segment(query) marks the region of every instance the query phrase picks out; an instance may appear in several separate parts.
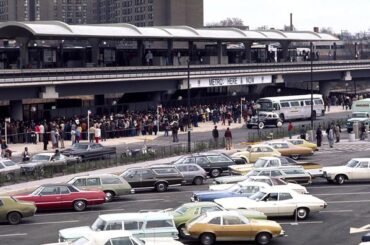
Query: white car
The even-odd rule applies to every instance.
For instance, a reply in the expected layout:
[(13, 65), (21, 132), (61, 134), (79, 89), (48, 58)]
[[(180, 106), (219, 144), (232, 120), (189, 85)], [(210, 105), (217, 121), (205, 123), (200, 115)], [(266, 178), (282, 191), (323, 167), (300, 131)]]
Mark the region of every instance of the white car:
[(0, 158), (0, 177), (4, 176), (6, 181), (13, 181), (17, 178), (16, 177), (20, 175), (21, 170), (21, 166), (17, 164), (11, 160), (6, 158)]
[(300, 194), (292, 190), (278, 190), (273, 187), (268, 190), (258, 192), (248, 198), (244, 197), (236, 197), (217, 199), (214, 201), (218, 204), (222, 206), (226, 209), (247, 209), (256, 210), (265, 213), (268, 217), (279, 216), (293, 216), (300, 220), (306, 219), (310, 213), (320, 211), (327, 207), (327, 203), (324, 201), (311, 195), (304, 194)]
[(324, 178), (326, 178), (329, 183), (333, 183), (334, 181), (339, 185), (343, 184), (347, 181), (352, 180), (370, 180), (370, 167), (369, 169), (370, 158), (354, 158), (349, 161), (346, 165), (342, 166), (328, 167), (324, 167), (323, 170), (324, 174)]
[[(299, 193), (303, 194), (307, 194), (309, 193), (305, 187), (298, 184), (293, 183), (289, 183), (279, 178), (264, 176), (251, 176), (244, 180), (245, 181), (238, 182), (238, 184), (243, 185), (253, 182), (258, 182), (266, 184), (270, 187), (272, 186), (282, 188), (282, 187), (293, 190)], [(226, 190), (235, 184), (220, 184), (218, 185), (213, 185), (209, 186), (209, 190), (216, 191)]]

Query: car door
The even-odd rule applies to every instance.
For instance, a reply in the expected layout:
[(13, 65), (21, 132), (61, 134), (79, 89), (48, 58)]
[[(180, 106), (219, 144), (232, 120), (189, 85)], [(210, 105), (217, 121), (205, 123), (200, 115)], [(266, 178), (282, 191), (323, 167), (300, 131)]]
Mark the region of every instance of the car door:
[(246, 186), (241, 186), (240, 192), (241, 196), (243, 196), (248, 197), (257, 192), (260, 191), (260, 186), (257, 184), (255, 184), (252, 182)]
[(356, 168), (352, 168), (351, 174), (349, 174), (353, 176), (349, 176), (351, 180), (352, 179), (357, 179), (362, 180), (369, 179), (370, 177), (369, 169), (369, 165), (368, 161), (361, 160), (357, 165)]
[(263, 157), (264, 155), (264, 153), (263, 153), (261, 148), (263, 147), (254, 147), (252, 148), (251, 149), (249, 161), (252, 163), (252, 162), (256, 162), (258, 158)]
[(229, 214), (228, 215), (224, 215), (222, 218), (222, 222), (223, 221), (220, 233), (220, 237), (224, 238), (226, 240), (232, 241), (239, 240), (243, 240), (251, 236), (251, 227), (247, 224), (239, 217), (235, 215)]
[(90, 177), (86, 179), (86, 189), (97, 189), (102, 190), (101, 182), (100, 177)]
[(61, 208), (62, 205), (61, 200), (60, 190), (58, 186), (45, 186), (39, 193), (38, 195), (34, 197), (34, 201), (38, 209), (50, 209)]
[(122, 177), (130, 184), (132, 188), (138, 188), (142, 187), (141, 182), (141, 170), (139, 169), (129, 169), (131, 170), (127, 170)]
[(267, 195), (267, 196), (263, 198), (264, 199), (260, 201), (256, 204), (258, 205), (257, 210), (262, 212), (266, 214), (268, 216), (277, 216), (279, 215), (278, 198), (278, 193), (276, 192), (272, 192)]
[(60, 208), (66, 208), (64, 209), (71, 208), (73, 205), (73, 201), (74, 201), (70, 191), (66, 186), (60, 186), (59, 189), (60, 189), (61, 201)]
[(154, 187), (156, 180), (154, 173), (149, 169), (142, 169), (140, 170), (141, 180), (141, 187)]
[(214, 163), (211, 163), (211, 162), (208, 158), (204, 156), (199, 156), (201, 157), (196, 157), (195, 159), (195, 163), (207, 171), (210, 171), (214, 166), (215, 168)]
[(184, 179), (185, 179), (187, 183), (191, 183), (193, 179), (192, 173), (189, 170), (189, 165), (185, 165), (185, 164), (183, 165), (177, 165), (176, 167), (184, 177)]
[(279, 195), (279, 199), (277, 203), (278, 205), (279, 212), (279, 216), (282, 216), (293, 215), (295, 210), (297, 209), (297, 204), (294, 200), (291, 194), (287, 192), (280, 192)]
[(3, 221), (7, 219), (7, 214), (9, 210), (8, 211), (3, 200), (0, 197), (0, 221)]

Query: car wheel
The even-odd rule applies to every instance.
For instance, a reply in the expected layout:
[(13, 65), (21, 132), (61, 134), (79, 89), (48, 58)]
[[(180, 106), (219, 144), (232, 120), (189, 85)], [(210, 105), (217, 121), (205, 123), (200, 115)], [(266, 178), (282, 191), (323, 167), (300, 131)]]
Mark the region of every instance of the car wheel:
[(296, 154), (292, 155), (291, 154), (291, 158), (295, 160), (298, 160), (300, 157), (300, 155)]
[(335, 177), (336, 183), (339, 185), (345, 184), (343, 183), (346, 181), (346, 177), (343, 175), (339, 175)]
[(219, 169), (212, 169), (210, 173), (211, 177), (215, 178), (220, 176), (221, 174), (221, 170)]
[(80, 212), (85, 210), (87, 206), (86, 202), (82, 200), (78, 200), (73, 203), (73, 207), (75, 211)]
[(306, 208), (298, 208), (295, 212), (295, 217), (299, 220), (304, 220), (308, 217), (309, 213), (309, 210)]
[(21, 219), (22, 218), (20, 213), (18, 212), (12, 212), (7, 215), (7, 219), (9, 223), (9, 224), (14, 225), (16, 225), (20, 223)]
[(214, 244), (215, 240), (215, 235), (214, 235), (210, 233), (205, 233), (200, 236), (200, 241), (202, 245), (210, 245)]
[(194, 185), (202, 185), (203, 183), (203, 178), (198, 176), (199, 177), (195, 177), (193, 181)]
[(7, 182), (10, 182), (15, 180), (15, 176), (14, 173), (10, 173), (6, 174), (5, 178)]
[(178, 227), (179, 238), (182, 239), (186, 238), (186, 235), (184, 231), (185, 229), (185, 224), (183, 224)]
[(271, 234), (270, 234), (266, 232), (262, 232), (264, 233), (260, 233), (256, 236), (255, 240), (257, 244), (261, 245), (265, 245), (269, 244), (272, 238)]
[(113, 199), (115, 195), (112, 191), (106, 191), (105, 194), (105, 201), (107, 202), (111, 202)]
[(167, 189), (168, 185), (166, 183), (162, 182), (161, 183), (157, 183), (155, 187), (156, 191), (159, 192), (163, 192), (167, 191)]
[(258, 128), (261, 129), (262, 129), (266, 126), (265, 125), (263, 122), (259, 122), (258, 124)]

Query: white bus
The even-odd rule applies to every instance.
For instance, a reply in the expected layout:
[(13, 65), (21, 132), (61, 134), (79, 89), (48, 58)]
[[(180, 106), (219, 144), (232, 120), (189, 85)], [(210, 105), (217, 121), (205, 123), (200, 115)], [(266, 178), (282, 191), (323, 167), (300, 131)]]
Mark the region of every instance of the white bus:
[[(287, 96), (261, 98), (257, 102), (259, 105), (259, 111), (272, 111), (278, 114), (283, 121), (289, 120), (300, 119), (304, 119), (311, 118), (311, 94), (307, 95)], [(313, 107), (313, 119), (319, 116), (324, 116), (325, 112), (325, 109), (323, 100), (322, 95), (314, 94), (313, 97), (314, 106)]]

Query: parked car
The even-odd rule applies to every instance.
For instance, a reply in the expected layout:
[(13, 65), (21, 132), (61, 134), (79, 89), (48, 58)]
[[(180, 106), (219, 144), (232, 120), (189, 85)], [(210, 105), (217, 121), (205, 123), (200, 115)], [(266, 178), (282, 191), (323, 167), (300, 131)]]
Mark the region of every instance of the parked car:
[(17, 164), (13, 161), (9, 159), (5, 158), (0, 158), (0, 182), (4, 181), (13, 181), (17, 178), (16, 177), (20, 175), (21, 171), (21, 166)]
[(178, 165), (174, 165), (176, 169), (180, 171), (180, 172), (184, 177), (185, 180), (187, 184), (202, 185), (203, 183), (207, 178), (207, 172), (197, 164), (176, 164)]
[(268, 157), (281, 156), (281, 153), (276, 150), (272, 147), (268, 145), (258, 144), (254, 145), (251, 145), (247, 147), (244, 151), (239, 151), (231, 155), (231, 157), (239, 157), (244, 159), (248, 164), (256, 162), (260, 157)]
[(327, 207), (327, 203), (324, 201), (318, 198), (308, 194), (300, 194), (295, 191), (286, 189), (284, 190), (278, 190), (273, 187), (259, 192), (258, 192), (248, 198), (244, 197), (235, 197), (216, 199), (215, 202), (227, 209), (252, 209), (265, 213), (268, 217), (281, 216), (291, 216), (299, 220), (303, 220), (307, 218), (310, 213), (319, 212)]
[(203, 168), (211, 177), (216, 177), (220, 176), (222, 172), (227, 171), (228, 171), (228, 167), (231, 165), (240, 164), (244, 164), (243, 160), (237, 157), (234, 159), (224, 154), (220, 153), (207, 152), (209, 153), (203, 153), (193, 154), (189, 156), (185, 156), (181, 157), (173, 163), (174, 165), (183, 164), (190, 164), (188, 163), (196, 164)]
[(340, 185), (344, 184), (347, 181), (353, 181), (351, 180), (360, 181), (370, 181), (370, 168), (369, 164), (370, 162), (370, 158), (354, 158), (349, 161), (346, 165), (342, 166), (324, 167), (323, 172), (324, 179), (325, 177), (330, 184), (334, 182)]
[(367, 233), (363, 235), (361, 239), (362, 242), (370, 242), (370, 233)]
[(133, 193), (132, 189), (130, 185), (126, 180), (119, 176), (112, 174), (97, 174), (95, 175), (88, 175), (75, 177), (69, 181), (67, 183), (75, 186), (82, 190), (94, 190), (98, 189), (104, 192), (106, 196), (105, 198), (107, 202), (113, 201), (113, 198), (128, 194)]
[(80, 158), (78, 157), (69, 157), (63, 154), (55, 155), (55, 153), (40, 153), (32, 156), (29, 161), (22, 163), (21, 164), (21, 168), (23, 173), (26, 174), (31, 174), (35, 172), (37, 170), (42, 176), (44, 172), (44, 168), (48, 166), (66, 166), (70, 164), (74, 164), (80, 162)]
[(86, 226), (70, 228), (59, 230), (59, 241), (73, 241), (97, 231), (118, 230), (123, 230), (130, 231), (135, 236), (140, 238), (157, 237), (167, 237), (178, 238), (178, 233), (172, 215), (162, 212), (148, 212), (146, 213), (121, 213), (100, 215), (91, 226)]
[[(196, 217), (197, 216), (207, 212), (222, 211), (227, 211), (223, 207), (213, 202), (194, 202), (190, 203), (186, 203), (174, 210), (164, 210), (168, 212), (173, 215), (176, 226), (179, 232), (179, 237), (182, 238), (186, 237), (184, 231), (186, 222)], [(238, 210), (244, 217), (252, 219), (266, 219), (266, 215), (261, 212), (253, 210)]]
[(298, 162), (293, 159), (286, 157), (281, 156), (279, 157), (262, 157), (257, 160), (255, 164), (238, 165), (234, 165), (229, 167), (229, 172), (234, 175), (238, 175), (239, 174), (244, 175), (255, 168), (265, 168), (276, 167), (276, 168), (288, 166), (301, 166), (313, 177), (322, 177), (323, 173), (322, 168), (319, 164), (315, 163), (307, 162)]
[(179, 186), (185, 183), (184, 177), (174, 166), (164, 165), (154, 165), (146, 167), (138, 168), (133, 168), (125, 170), (120, 176), (128, 182), (134, 190), (141, 189), (149, 189), (147, 188), (153, 189), (159, 192), (163, 192), (168, 190), (168, 187)]
[(252, 116), (251, 118), (247, 123), (247, 128), (250, 129), (254, 127), (261, 129), (265, 128), (266, 126), (271, 127), (282, 127), (283, 123), (283, 121), (279, 116), (277, 113), (269, 112), (262, 112), (258, 114), (260, 115)]
[(314, 151), (318, 151), (317, 144), (315, 144), (303, 139), (287, 139), (287, 142), (293, 143), (292, 144), (297, 146), (310, 148)]
[(75, 143), (77, 144), (73, 144), (71, 148), (61, 151), (61, 153), (67, 156), (69, 156), (80, 157), (82, 161), (87, 160), (92, 160), (106, 158), (116, 154), (116, 148), (114, 147), (107, 147), (100, 144), (92, 143)]
[(347, 132), (350, 133), (353, 131), (353, 125), (355, 122), (359, 124), (362, 124), (369, 125), (370, 121), (370, 117), (368, 112), (352, 112), (352, 114), (351, 118), (348, 119), (346, 123)]
[(289, 142), (281, 141), (275, 141), (273, 142), (269, 142), (268, 144), (281, 153), (282, 156), (285, 156), (293, 158), (294, 160), (298, 160), (300, 157), (305, 156), (310, 156), (314, 154), (314, 152), (311, 148), (305, 147), (296, 146)]
[(235, 211), (220, 211), (216, 212), (211, 212), (205, 213), (190, 221), (186, 225), (186, 232), (194, 239), (199, 240), (201, 245), (211, 245), (219, 241), (255, 241), (259, 244), (269, 244), (272, 238), (285, 235), (283, 229), (277, 222), (265, 220), (249, 220), (239, 213)]
[(66, 209), (73, 209), (78, 212), (85, 210), (89, 206), (103, 204), (105, 201), (105, 193), (101, 191), (83, 191), (69, 184), (47, 184), (39, 187), (34, 191), (30, 194), (20, 195), (14, 195), (13, 197), (21, 201), (29, 201), (34, 202), (38, 210)]
[(34, 216), (35, 213), (37, 209), (34, 203), (31, 202), (21, 201), (9, 196), (0, 196), (0, 221), (7, 221), (8, 223), (12, 225), (16, 225), (20, 223), (22, 218), (26, 218), (29, 217)]
[[(288, 188), (303, 194), (308, 194), (308, 192), (306, 188), (305, 187), (298, 184), (293, 183), (289, 183), (277, 177), (261, 176), (245, 176), (246, 179), (240, 182), (237, 183), (242, 184), (244, 184), (250, 182), (261, 182), (273, 187), (282, 186), (286, 188)], [(216, 191), (225, 190), (236, 184), (216, 184), (214, 185), (209, 186), (209, 190), (214, 191)]]

